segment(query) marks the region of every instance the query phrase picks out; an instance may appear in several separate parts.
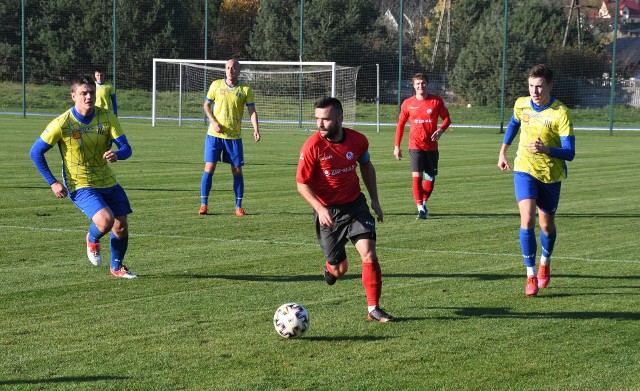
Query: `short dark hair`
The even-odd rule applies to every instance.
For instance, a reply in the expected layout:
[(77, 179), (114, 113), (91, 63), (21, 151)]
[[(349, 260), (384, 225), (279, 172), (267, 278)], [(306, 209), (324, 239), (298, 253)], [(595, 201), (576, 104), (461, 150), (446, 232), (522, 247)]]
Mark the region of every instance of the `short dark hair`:
[(78, 75), (72, 79), (71, 86), (71, 92), (74, 92), (77, 86), (84, 85), (91, 85), (95, 86), (95, 83), (94, 78), (88, 75)]
[(315, 103), (314, 109), (315, 108), (324, 108), (331, 107), (337, 110), (338, 114), (341, 115), (343, 114), (343, 110), (342, 105), (339, 99), (332, 97), (325, 97), (318, 99)]
[(422, 80), (426, 83), (428, 84), (429, 83), (427, 75), (423, 73), (417, 73), (413, 76), (412, 81), (412, 85), (415, 80)]
[(551, 83), (553, 80), (553, 71), (549, 67), (544, 64), (538, 64), (531, 69), (528, 74), (528, 78), (544, 78), (547, 83)]

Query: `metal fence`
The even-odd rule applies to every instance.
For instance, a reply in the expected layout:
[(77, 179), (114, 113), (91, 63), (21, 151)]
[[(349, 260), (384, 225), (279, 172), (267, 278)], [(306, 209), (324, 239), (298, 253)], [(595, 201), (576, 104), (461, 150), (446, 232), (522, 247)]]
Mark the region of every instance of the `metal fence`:
[[(120, 97), (125, 98), (119, 109), (122, 114), (151, 115), (151, 99), (127, 99), (128, 93), (144, 96), (152, 91), (151, 76), (152, 58), (224, 59), (234, 56), (242, 60), (295, 61), (334, 61), (340, 65), (359, 67), (357, 86), (357, 101), (396, 105), (412, 94), (411, 77), (416, 72), (428, 73), (430, 91), (445, 96), (449, 104), (467, 105), (471, 98), (467, 90), (454, 87), (456, 60), (472, 48), (475, 25), (463, 26), (456, 14), (481, 14), (481, 9), (457, 9), (461, 3), (490, 5), (494, 16), (477, 18), (477, 25), (488, 19), (486, 46), (492, 61), (469, 78), (491, 78), (493, 84), (482, 104), (491, 107), (500, 106), (503, 112), (497, 122), (509, 116), (514, 96), (527, 94), (525, 75), (533, 60), (517, 62), (519, 47), (533, 47), (533, 42), (518, 42), (509, 29), (523, 17), (511, 7), (528, 3), (506, 0), (457, 2), (439, 0), (191, 0), (158, 2), (151, 0), (116, 0), (104, 2), (77, 2), (69, 0), (4, 0), (0, 12), (0, 84), (7, 93), (0, 100), (0, 111), (26, 114), (58, 110), (44, 100), (42, 86), (60, 86), (62, 92), (73, 74), (92, 72), (95, 67), (105, 68)], [(618, 34), (614, 34), (607, 56), (597, 65), (582, 63), (578, 60), (567, 65), (557, 60), (559, 70), (555, 90), (571, 108), (610, 108), (612, 124), (616, 105), (640, 108), (639, 88), (634, 80), (619, 73), (629, 62), (628, 56), (621, 60), (615, 45)], [(580, 50), (585, 33), (594, 29), (584, 24), (585, 15), (567, 13), (566, 28), (556, 33)], [(582, 76), (586, 66), (592, 74), (610, 73), (608, 79)], [(618, 32), (618, 19), (615, 12), (608, 28)], [(340, 25), (341, 18), (348, 20), (347, 25)], [(256, 58), (256, 56), (275, 56), (279, 58)]]

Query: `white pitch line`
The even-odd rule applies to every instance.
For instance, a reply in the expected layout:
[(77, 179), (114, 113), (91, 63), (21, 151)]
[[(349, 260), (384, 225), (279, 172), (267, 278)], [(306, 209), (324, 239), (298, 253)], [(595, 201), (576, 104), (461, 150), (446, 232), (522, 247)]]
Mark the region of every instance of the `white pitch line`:
[[(479, 252), (475, 251), (451, 250), (442, 250), (420, 249), (404, 248), (381, 246), (377, 246), (378, 250), (391, 251), (398, 251), (418, 253), (482, 256), (495, 257), (521, 257), (522, 254)], [(204, 240), (214, 241), (226, 243), (247, 243), (302, 246), (317, 247), (318, 243), (293, 242), (272, 240), (242, 239), (204, 238)], [(554, 259), (559, 259), (588, 262), (603, 262), (626, 263), (640, 263), (640, 260), (626, 259), (628, 260), (612, 259), (603, 259), (565, 256), (553, 256)], [(85, 233), (85, 230), (58, 228), (51, 228), (20, 226), (0, 225), (0, 229), (15, 229), (35, 231), (64, 232), (70, 232)], [(203, 240), (202, 237), (179, 235), (164, 235), (138, 233), (129, 235), (133, 237), (142, 237), (159, 238), (176, 239)]]

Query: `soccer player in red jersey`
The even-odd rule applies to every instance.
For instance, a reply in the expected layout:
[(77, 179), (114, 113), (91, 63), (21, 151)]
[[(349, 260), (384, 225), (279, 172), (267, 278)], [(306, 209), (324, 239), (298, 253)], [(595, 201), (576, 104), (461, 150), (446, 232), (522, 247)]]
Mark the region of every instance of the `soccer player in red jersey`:
[[(397, 160), (402, 160), (402, 151), (400, 147), (405, 128), (406, 121), (410, 121), (410, 130), (408, 147), (410, 158), (410, 167), (412, 174), (412, 189), (418, 211), (417, 219), (427, 219), (427, 213), (426, 204), (433, 191), (436, 176), (438, 172), (438, 162), (439, 158), (438, 141), (451, 123), (449, 112), (442, 98), (436, 95), (428, 93), (428, 77), (420, 72), (413, 76), (412, 83), (416, 94), (403, 102), (399, 116), (396, 132), (394, 154)], [(438, 118), (443, 120), (438, 127)], [(422, 179), (424, 174), (424, 183)]]
[(316, 233), (326, 260), (323, 276), (326, 282), (331, 286), (348, 271), (348, 263), (345, 248), (347, 240), (351, 241), (361, 256), (362, 266), (362, 280), (368, 303), (368, 319), (383, 322), (389, 322), (394, 318), (379, 307), (382, 284), (381, 270), (375, 247), (376, 243), (375, 220), (370, 211), (360, 185), (356, 169), (359, 164), (362, 178), (371, 199), (371, 206), (377, 216), (379, 222), (383, 222), (383, 213), (378, 200), (375, 168), (370, 160), (367, 138), (362, 134), (351, 129), (342, 127), (343, 113), (341, 102), (335, 98), (322, 98), (315, 103), (315, 115), (318, 131), (308, 139), (302, 147), (296, 175), (297, 189), (305, 200), (313, 207), (316, 224)]

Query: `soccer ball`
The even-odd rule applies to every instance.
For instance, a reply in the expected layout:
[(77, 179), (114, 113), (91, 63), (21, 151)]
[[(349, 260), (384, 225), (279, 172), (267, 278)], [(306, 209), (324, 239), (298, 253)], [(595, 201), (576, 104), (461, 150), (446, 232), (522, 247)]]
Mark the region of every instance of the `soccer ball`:
[(275, 329), (279, 335), (285, 338), (295, 338), (304, 335), (308, 329), (310, 324), (310, 317), (308, 312), (301, 304), (295, 303), (288, 303), (281, 305), (276, 311), (273, 320)]

